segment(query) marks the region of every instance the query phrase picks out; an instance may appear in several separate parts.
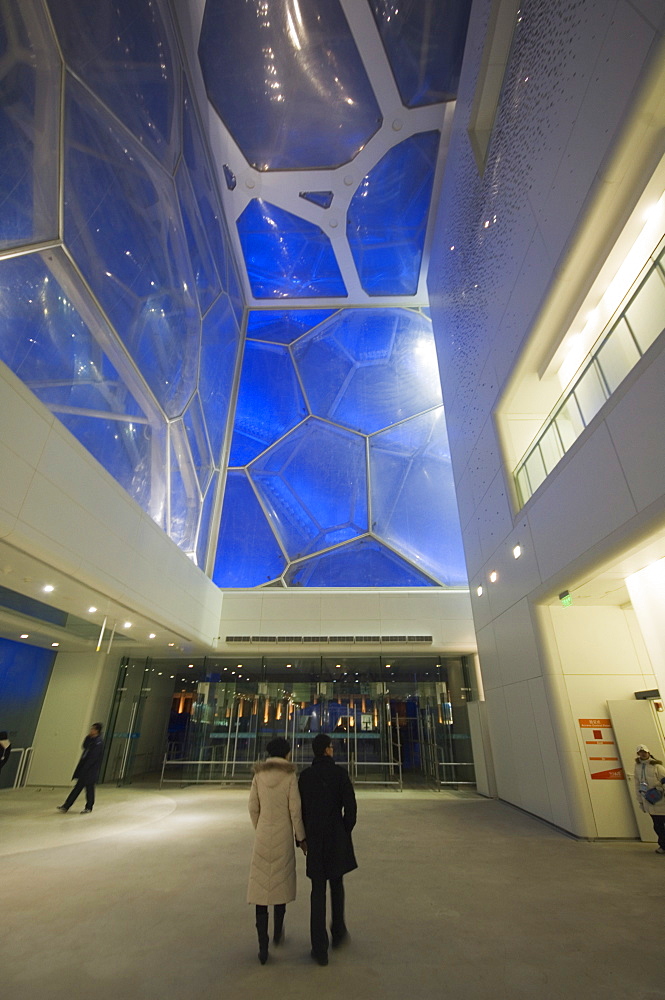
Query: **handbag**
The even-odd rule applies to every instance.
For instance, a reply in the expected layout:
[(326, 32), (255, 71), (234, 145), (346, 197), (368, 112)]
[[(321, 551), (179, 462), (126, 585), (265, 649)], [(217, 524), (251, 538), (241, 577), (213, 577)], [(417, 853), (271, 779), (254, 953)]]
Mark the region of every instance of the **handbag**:
[(653, 787), (642, 793), (646, 801), (652, 804), (656, 804), (660, 802), (663, 797), (663, 792), (656, 787)]

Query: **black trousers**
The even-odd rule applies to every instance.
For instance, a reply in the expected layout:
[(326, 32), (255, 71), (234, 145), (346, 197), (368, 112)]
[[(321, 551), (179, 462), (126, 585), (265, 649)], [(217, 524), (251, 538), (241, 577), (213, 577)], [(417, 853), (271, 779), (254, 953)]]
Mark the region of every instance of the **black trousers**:
[(83, 780), (79, 779), (63, 804), (66, 809), (70, 808), (78, 797), (84, 788), (86, 792), (86, 809), (92, 810), (95, 802), (95, 783), (88, 784)]
[(652, 821), (655, 833), (657, 835), (659, 847), (665, 850), (665, 815), (651, 814)]
[(318, 956), (327, 954), (329, 941), (326, 929), (326, 896), (327, 880), (330, 884), (330, 890), (332, 917), (331, 928), (333, 939), (342, 937), (345, 932), (343, 877), (335, 879), (311, 879), (311, 895), (310, 930), (312, 951)]

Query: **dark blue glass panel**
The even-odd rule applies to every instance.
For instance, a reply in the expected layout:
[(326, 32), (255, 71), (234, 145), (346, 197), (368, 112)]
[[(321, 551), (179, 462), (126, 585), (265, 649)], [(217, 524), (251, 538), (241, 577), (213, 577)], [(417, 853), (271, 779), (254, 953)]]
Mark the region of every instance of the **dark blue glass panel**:
[(397, 4), (392, 0), (370, 0), (370, 4), (390, 62), (403, 103), (410, 108), (452, 100), (456, 98), (472, 0), (402, 0)]
[(214, 509), (215, 496), (219, 478), (219, 473), (217, 473), (211, 482), (203, 502), (201, 513), (197, 540), (196, 557), (198, 567), (205, 571), (212, 516)]
[(60, 61), (44, 15), (37, 4), (23, 4), (17, 0), (7, 0), (0, 8), (0, 249), (57, 237), (58, 203), (58, 133), (61, 73)]
[(169, 16), (156, 1), (138, 3), (134, 0), (48, 0), (49, 8), (67, 64), (98, 96), (142, 143), (171, 170), (178, 151), (178, 140), (180, 67)]
[(266, 511), (276, 533), (291, 558), (296, 558), (356, 536), (367, 530), (366, 439), (310, 418), (258, 459), (250, 468), (250, 475), (262, 497)]
[(400, 309), (350, 309), (341, 311), (295, 344), (292, 349), (312, 412), (365, 433), (371, 433), (442, 402), (435, 344), (430, 321), (416, 311)]
[(145, 154), (79, 86), (69, 80), (66, 116), (67, 144), (65, 206), (65, 237), (69, 250), (168, 416), (180, 414), (195, 388), (198, 365), (200, 321), (188, 251), (173, 183)]
[(330, 241), (320, 228), (301, 218), (260, 199), (253, 199), (236, 222), (253, 295), (258, 298), (346, 296), (346, 289)]
[(266, 309), (250, 311), (249, 315), (246, 335), (248, 339), (262, 340), (284, 344), (291, 344), (305, 333), (334, 314), (335, 310), (274, 310)]
[[(67, 275), (58, 251), (48, 251), (49, 268), (43, 258), (48, 255), (27, 255), (0, 261), (0, 358), (38, 397), (145, 510), (149, 510), (150, 490), (150, 448), (151, 432), (139, 405), (71, 302), (64, 281)], [(56, 266), (62, 282), (53, 273)]]
[(219, 203), (217, 186), (210, 168), (206, 145), (204, 141), (192, 97), (185, 81), (183, 104), (183, 155), (190, 177), (193, 190), (196, 196), (203, 225), (224, 290), (229, 292), (227, 272), (230, 254), (228, 239)]
[(290, 567), (285, 577), (288, 586), (323, 587), (418, 587), (431, 586), (435, 583), (372, 538), (363, 538)]
[(228, 295), (222, 294), (205, 317), (202, 324), (201, 367), (199, 377), (199, 392), (215, 465), (219, 464), (226, 429), (237, 354), (240, 338), (239, 329)]
[(247, 342), (245, 347), (229, 465), (234, 466), (244, 466), (254, 459), (268, 446), (307, 416), (307, 410), (288, 349), (280, 346)]
[(194, 552), (196, 548), (196, 537), (202, 501), (200, 496), (198, 482), (187, 445), (182, 422), (176, 421), (170, 425), (171, 455), (170, 520), (168, 534), (177, 545), (188, 553)]
[(176, 186), (178, 193), (185, 234), (189, 251), (191, 265), (194, 275), (201, 313), (205, 313), (222, 289), (215, 265), (203, 222), (191, 185), (186, 168), (182, 161), (176, 175)]
[(249, 3), (244, 0), (207, 0), (199, 45), (199, 57), (209, 98), (250, 164), (260, 170), (332, 167), (351, 161), (381, 125), (380, 111), (349, 27), (338, 0), (297, 0), (272, 0), (268, 3)]
[(334, 195), (332, 191), (311, 191), (307, 192), (300, 192), (298, 196), (317, 205), (326, 209), (329, 208), (332, 203)]
[(196, 474), (202, 494), (206, 492), (213, 470), (213, 463), (201, 405), (198, 394), (196, 394), (185, 413), (183, 419)]
[(347, 233), (350, 246), (363, 288), (369, 295), (386, 295), (415, 294), (417, 290), (439, 141), (439, 131), (431, 131), (413, 136), (389, 150), (362, 181), (352, 199), (347, 217)]
[[(56, 655), (54, 649), (47, 650), (6, 639), (0, 637), (0, 691), (2, 695), (2, 709), (0, 727), (8, 732), (11, 743), (17, 748), (32, 746), (33, 740)], [(11, 787), (15, 777), (19, 754), (11, 754), (9, 763), (2, 769), (2, 787)]]
[(370, 473), (373, 531), (427, 573), (448, 586), (466, 585), (467, 581), (463, 548), (443, 408), (443, 406), (370, 438)]
[(245, 473), (241, 471), (228, 473), (227, 477), (218, 544), (212, 579), (219, 587), (254, 587), (280, 577), (286, 562)]
[(146, 512), (151, 513), (151, 443), (153, 431), (149, 425), (116, 420), (90, 417), (84, 414), (57, 412), (58, 418), (65, 426)]

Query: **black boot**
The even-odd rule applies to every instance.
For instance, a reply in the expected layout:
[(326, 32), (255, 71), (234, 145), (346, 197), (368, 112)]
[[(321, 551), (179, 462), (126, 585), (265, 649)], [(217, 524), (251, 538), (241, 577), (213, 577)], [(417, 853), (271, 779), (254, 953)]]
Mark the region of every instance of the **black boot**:
[(286, 904), (279, 904), (274, 906), (274, 926), (273, 943), (277, 945), (281, 944), (283, 939), (283, 926), (286, 908)]
[(268, 910), (267, 906), (256, 906), (256, 927), (258, 936), (259, 948), (258, 958), (262, 965), (266, 963), (268, 956), (269, 941), (268, 924)]

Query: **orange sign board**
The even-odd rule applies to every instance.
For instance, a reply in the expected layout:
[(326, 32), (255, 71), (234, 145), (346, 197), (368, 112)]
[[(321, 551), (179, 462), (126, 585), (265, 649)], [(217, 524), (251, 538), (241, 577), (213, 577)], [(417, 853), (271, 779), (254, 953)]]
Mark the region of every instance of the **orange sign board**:
[(624, 780), (624, 772), (620, 763), (610, 719), (594, 718), (590, 719), (578, 719), (584, 744), (589, 772), (592, 780)]

